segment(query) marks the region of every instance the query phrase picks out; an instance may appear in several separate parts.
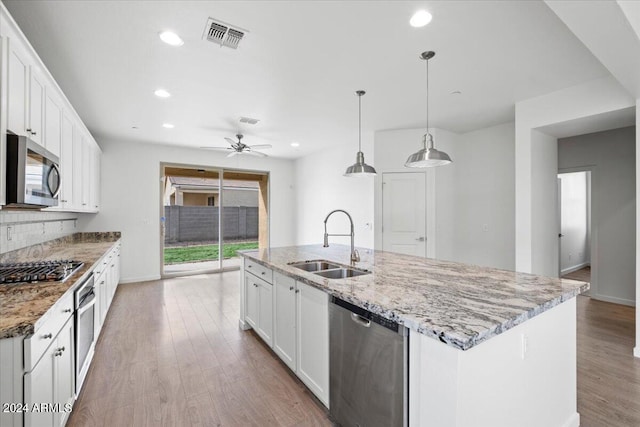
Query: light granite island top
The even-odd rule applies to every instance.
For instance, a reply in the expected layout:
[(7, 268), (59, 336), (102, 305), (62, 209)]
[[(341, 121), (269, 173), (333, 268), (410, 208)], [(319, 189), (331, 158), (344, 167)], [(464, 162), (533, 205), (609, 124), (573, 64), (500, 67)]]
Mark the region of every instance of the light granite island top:
[(370, 270), (370, 274), (344, 279), (328, 279), (289, 265), (291, 262), (322, 259), (350, 265), (350, 247), (332, 243), (328, 249), (318, 245), (284, 247), (255, 251), (243, 251), (240, 255), (328, 293), (456, 348), (466, 350), (562, 303), (589, 289), (589, 283), (534, 275), (472, 265), (366, 249), (359, 249), (361, 261), (354, 264), (356, 268)]

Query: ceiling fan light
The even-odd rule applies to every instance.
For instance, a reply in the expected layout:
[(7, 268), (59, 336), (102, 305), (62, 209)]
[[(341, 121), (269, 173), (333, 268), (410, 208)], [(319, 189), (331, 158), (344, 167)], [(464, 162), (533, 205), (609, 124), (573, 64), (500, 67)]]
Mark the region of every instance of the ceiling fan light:
[(347, 168), (345, 172), (344, 176), (351, 177), (361, 177), (374, 176), (377, 174), (375, 168), (365, 163), (364, 158), (363, 152), (359, 151), (357, 154), (356, 162), (352, 165)]

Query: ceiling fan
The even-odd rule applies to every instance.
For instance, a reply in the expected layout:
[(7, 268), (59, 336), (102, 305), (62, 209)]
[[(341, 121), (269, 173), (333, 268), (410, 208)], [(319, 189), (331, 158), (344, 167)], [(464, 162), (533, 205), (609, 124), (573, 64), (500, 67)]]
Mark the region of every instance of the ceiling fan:
[(236, 134), (237, 141), (225, 136), (225, 140), (230, 144), (230, 147), (201, 147), (199, 148), (207, 149), (230, 152), (226, 157), (232, 157), (239, 154), (249, 154), (258, 156), (263, 157), (268, 157), (268, 155), (259, 151), (254, 151), (257, 149), (267, 149), (273, 147), (269, 144), (262, 144), (249, 146), (242, 142), (243, 136), (242, 134)]

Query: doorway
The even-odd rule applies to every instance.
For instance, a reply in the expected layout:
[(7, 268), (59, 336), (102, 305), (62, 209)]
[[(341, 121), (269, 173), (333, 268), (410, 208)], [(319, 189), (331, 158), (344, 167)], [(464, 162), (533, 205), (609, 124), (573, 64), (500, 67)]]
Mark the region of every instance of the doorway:
[(592, 242), (591, 219), (592, 215), (591, 208), (592, 203), (591, 188), (591, 170), (573, 170), (563, 172), (558, 174), (559, 222), (560, 226), (559, 237), (559, 256), (560, 276), (564, 278), (592, 282), (591, 265), (591, 252)]
[(382, 173), (382, 249), (386, 251), (425, 257), (427, 254), (426, 230), (427, 226), (426, 217), (426, 174), (421, 172), (408, 172), (404, 173)]
[(170, 277), (240, 269), (240, 260), (237, 251), (264, 248), (268, 247), (269, 238), (268, 233), (268, 190), (269, 174), (265, 172), (185, 165), (161, 164), (161, 185), (160, 208), (161, 224), (160, 237), (161, 277)]

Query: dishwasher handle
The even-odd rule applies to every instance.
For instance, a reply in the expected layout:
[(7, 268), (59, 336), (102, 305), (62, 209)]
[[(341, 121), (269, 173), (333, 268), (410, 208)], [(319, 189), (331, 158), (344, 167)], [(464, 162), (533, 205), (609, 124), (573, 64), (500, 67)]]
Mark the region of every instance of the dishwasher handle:
[(371, 325), (371, 321), (368, 319), (357, 314), (353, 313), (351, 313), (351, 319), (356, 323), (364, 327), (369, 328)]

